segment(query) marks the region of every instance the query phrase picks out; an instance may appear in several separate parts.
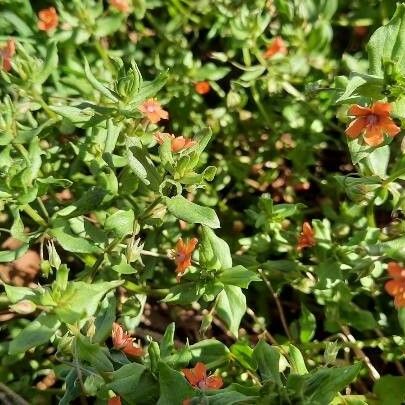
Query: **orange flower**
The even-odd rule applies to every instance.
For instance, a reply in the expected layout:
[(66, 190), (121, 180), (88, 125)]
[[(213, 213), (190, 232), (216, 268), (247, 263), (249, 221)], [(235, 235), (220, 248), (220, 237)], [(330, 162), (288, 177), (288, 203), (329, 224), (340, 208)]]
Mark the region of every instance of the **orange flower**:
[(207, 376), (207, 369), (203, 362), (198, 362), (193, 369), (183, 369), (182, 371), (189, 382), (192, 386), (197, 388), (204, 389), (218, 389), (222, 387), (223, 383), (222, 378), (218, 376), (213, 375)]
[(385, 285), (385, 289), (389, 295), (394, 296), (394, 303), (396, 308), (405, 307), (405, 268), (401, 267), (398, 263), (394, 262), (390, 262), (388, 265), (388, 272), (392, 280), (387, 281)]
[(4, 47), (0, 49), (0, 58), (2, 62), (2, 67), (6, 72), (10, 71), (12, 67), (11, 64), (11, 60), (13, 56), (15, 53), (15, 41), (12, 39), (8, 39)]
[(287, 48), (284, 41), (283, 40), (280, 36), (277, 36), (268, 46), (266, 50), (263, 55), (264, 58), (269, 59), (278, 54), (285, 55), (287, 52)]
[(44, 9), (39, 12), (38, 15), (40, 21), (38, 23), (38, 28), (43, 31), (51, 31), (55, 29), (57, 27), (59, 19), (58, 16), (56, 9), (53, 7), (49, 7), (51, 8)]
[(151, 98), (143, 102), (138, 108), (141, 113), (145, 115), (150, 122), (154, 124), (158, 123), (161, 119), (168, 119), (169, 115), (167, 111), (163, 110), (159, 102), (155, 99)]
[(110, 398), (108, 401), (108, 405), (121, 405), (121, 398), (118, 396), (117, 396)]
[(307, 247), (311, 247), (315, 245), (316, 241), (314, 237), (314, 232), (311, 226), (308, 222), (304, 222), (302, 228), (302, 232), (300, 233), (297, 245), (297, 249), (300, 250)]
[(393, 137), (399, 133), (400, 129), (394, 122), (390, 116), (391, 106), (389, 103), (381, 102), (375, 102), (369, 107), (364, 107), (357, 105), (353, 105), (348, 111), (348, 115), (357, 117), (350, 123), (345, 132), (348, 137), (352, 139), (356, 138), (362, 133), (364, 141), (369, 145), (374, 147), (380, 145), (384, 140), (384, 134), (387, 134)]
[(189, 398), (187, 398), (183, 400), (182, 405), (191, 405), (191, 399)]
[(175, 137), (175, 135), (167, 133), (160, 133), (160, 132), (155, 135), (155, 139), (160, 145), (163, 144), (166, 138), (171, 138), (171, 148), (172, 152), (176, 153), (189, 148), (195, 145), (197, 141), (195, 141), (185, 138), (182, 136)]
[(113, 347), (118, 350), (121, 350), (128, 355), (134, 357), (138, 357), (143, 355), (143, 351), (141, 348), (133, 346), (133, 340), (128, 334), (124, 332), (122, 326), (114, 322), (113, 325), (112, 333)]
[(130, 6), (127, 0), (109, 0), (109, 4), (114, 8), (121, 12), (125, 13), (129, 12), (130, 8)]
[(187, 268), (191, 266), (191, 260), (192, 254), (195, 249), (198, 242), (198, 238), (193, 238), (185, 243), (183, 241), (181, 237), (177, 242), (176, 247), (174, 254), (174, 259), (177, 265), (176, 269), (176, 273), (178, 273), (178, 280), (185, 271)]
[(208, 81), (202, 81), (195, 83), (195, 90), (198, 94), (203, 95), (204, 95), (210, 92), (211, 88), (211, 87)]

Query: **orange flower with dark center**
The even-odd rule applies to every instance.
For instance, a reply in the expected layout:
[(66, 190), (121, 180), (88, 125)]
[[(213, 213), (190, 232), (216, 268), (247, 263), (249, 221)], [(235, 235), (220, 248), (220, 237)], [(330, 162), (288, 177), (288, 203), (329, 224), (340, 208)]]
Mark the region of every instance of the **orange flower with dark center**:
[(401, 267), (398, 263), (394, 262), (390, 262), (388, 265), (388, 272), (392, 280), (387, 281), (385, 285), (385, 289), (389, 295), (394, 296), (394, 303), (396, 308), (400, 308), (405, 307), (405, 268)]
[(121, 350), (128, 355), (134, 357), (138, 357), (143, 355), (143, 350), (140, 348), (133, 345), (133, 340), (127, 333), (123, 331), (123, 328), (119, 324), (114, 322), (113, 325), (112, 333), (113, 347), (118, 350)]
[(389, 103), (381, 102), (375, 102), (369, 107), (364, 107), (357, 105), (353, 105), (348, 111), (348, 115), (357, 117), (350, 123), (345, 132), (348, 137), (352, 139), (356, 138), (363, 134), (363, 138), (366, 144), (375, 147), (384, 142), (384, 134), (386, 134), (393, 137), (399, 133), (400, 129), (394, 122), (390, 116), (391, 106)]
[(117, 396), (110, 398), (108, 401), (108, 405), (121, 405), (121, 398), (118, 396)]
[(191, 140), (183, 137), (184, 136), (180, 136), (176, 137), (175, 135), (167, 133), (160, 133), (160, 132), (155, 135), (155, 139), (160, 145), (164, 143), (165, 139), (170, 138), (171, 140), (171, 148), (172, 152), (176, 153), (186, 149), (190, 148), (196, 144), (196, 141)]
[(207, 376), (207, 369), (204, 363), (198, 362), (193, 369), (183, 369), (182, 371), (189, 382), (192, 386), (197, 388), (204, 389), (218, 389), (223, 386), (223, 382), (221, 377), (213, 375)]
[(15, 53), (15, 41), (12, 39), (8, 39), (4, 47), (0, 48), (0, 59), (2, 63), (2, 69), (7, 72), (11, 70), (12, 66), (11, 65), (11, 60)]
[(174, 259), (177, 266), (176, 269), (176, 273), (178, 273), (177, 279), (179, 279), (186, 270), (187, 268), (191, 266), (191, 262), (192, 254), (195, 249), (198, 242), (198, 238), (194, 238), (184, 243), (181, 237), (177, 242), (176, 247), (174, 253)]
[(114, 8), (121, 12), (125, 13), (129, 12), (130, 8), (130, 6), (127, 0), (109, 0), (109, 4)]
[(154, 124), (158, 123), (161, 119), (168, 119), (169, 115), (167, 111), (163, 110), (159, 102), (155, 99), (151, 98), (143, 102), (138, 108), (139, 110), (150, 122)]
[(55, 29), (57, 27), (59, 19), (56, 9), (53, 7), (49, 7), (51, 8), (44, 9), (39, 12), (38, 15), (40, 21), (38, 23), (38, 28), (43, 31), (51, 31)]
[(280, 36), (277, 36), (268, 46), (266, 50), (263, 54), (263, 58), (269, 59), (278, 54), (283, 55), (287, 54), (287, 48), (284, 41), (283, 40)]
[(202, 81), (195, 83), (195, 90), (198, 94), (203, 95), (204, 95), (210, 92), (211, 88), (211, 87), (208, 81)]
[(314, 235), (314, 232), (311, 226), (308, 222), (304, 222), (302, 227), (302, 231), (299, 236), (297, 247), (298, 250), (302, 250), (303, 248), (315, 246), (316, 242)]

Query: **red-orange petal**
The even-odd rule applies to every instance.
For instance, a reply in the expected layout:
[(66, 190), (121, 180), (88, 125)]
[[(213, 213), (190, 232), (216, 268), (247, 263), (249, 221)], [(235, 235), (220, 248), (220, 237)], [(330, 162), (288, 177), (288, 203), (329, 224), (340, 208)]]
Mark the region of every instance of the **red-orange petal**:
[(383, 144), (384, 138), (382, 128), (378, 125), (374, 125), (370, 126), (370, 124), (366, 129), (363, 137), (366, 144), (367, 144), (374, 147), (379, 146), (382, 142)]
[(117, 396), (110, 398), (108, 401), (108, 405), (121, 405), (121, 398), (118, 396)]
[[(394, 262), (389, 262), (388, 265), (388, 269), (387, 269), (390, 276), (394, 278), (398, 278), (402, 277), (402, 272), (405, 271), (398, 263)], [(405, 277), (405, 274), (404, 275)]]
[(370, 108), (361, 106), (356, 104), (357, 105), (352, 105), (348, 110), (348, 115), (352, 116), (356, 116), (358, 117), (363, 116), (367, 116), (371, 114), (372, 114), (372, 112)]
[(192, 254), (195, 249), (198, 242), (198, 239), (196, 238), (191, 238), (193, 239), (189, 240), (186, 246), (185, 250), (187, 254)]
[(386, 291), (389, 295), (394, 296), (400, 293), (405, 290), (405, 283), (402, 281), (395, 279), (397, 280), (390, 280), (386, 282), (384, 287)]
[(379, 116), (387, 116), (390, 114), (391, 110), (391, 104), (385, 102), (381, 102), (377, 101), (378, 102), (373, 103), (370, 109), (371, 109), (372, 113)]
[(143, 351), (141, 348), (133, 346), (132, 342), (128, 342), (128, 343), (123, 349), (124, 353), (132, 357), (138, 357), (143, 356)]
[(353, 120), (346, 129), (345, 132), (348, 137), (352, 138), (356, 138), (363, 132), (366, 127), (367, 124), (366, 117), (360, 117)]
[(205, 381), (205, 384), (206, 388), (213, 389), (220, 389), (223, 385), (223, 381), (221, 377), (220, 376), (212, 375), (208, 377), (207, 377)]
[(405, 291), (404, 291), (400, 293), (396, 295), (395, 294), (394, 303), (394, 304), (396, 308), (400, 308), (405, 307)]
[(401, 129), (394, 122), (391, 117), (383, 117), (379, 119), (379, 124), (382, 128), (383, 132), (393, 137), (399, 133)]

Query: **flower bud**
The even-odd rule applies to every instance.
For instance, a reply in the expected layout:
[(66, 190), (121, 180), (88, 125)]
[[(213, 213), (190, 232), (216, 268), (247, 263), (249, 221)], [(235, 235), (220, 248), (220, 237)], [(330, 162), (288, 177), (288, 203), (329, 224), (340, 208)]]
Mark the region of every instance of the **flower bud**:
[(336, 360), (336, 358), (340, 348), (339, 344), (335, 341), (336, 342), (327, 342), (326, 349), (325, 347), (324, 357), (326, 364), (333, 364)]
[(142, 78), (136, 63), (133, 60), (131, 63), (131, 67), (127, 72), (124, 67), (120, 69), (119, 79), (118, 80), (116, 86), (117, 91), (126, 101), (130, 101), (139, 91)]
[(144, 266), (141, 255), (144, 245), (144, 243), (140, 243), (141, 239), (139, 238), (135, 239), (135, 235), (133, 235), (128, 241), (127, 245), (126, 254), (127, 262), (129, 263), (138, 262), (143, 266)]
[(10, 306), (10, 310), (19, 314), (23, 314), (24, 315), (29, 314), (35, 311), (37, 307), (36, 306), (32, 301), (25, 299), (15, 304)]
[(341, 186), (345, 191), (348, 197), (355, 202), (362, 202), (366, 203), (374, 199), (376, 190), (381, 186), (379, 178), (373, 177), (364, 177), (360, 178), (347, 176), (336, 176), (335, 178)]

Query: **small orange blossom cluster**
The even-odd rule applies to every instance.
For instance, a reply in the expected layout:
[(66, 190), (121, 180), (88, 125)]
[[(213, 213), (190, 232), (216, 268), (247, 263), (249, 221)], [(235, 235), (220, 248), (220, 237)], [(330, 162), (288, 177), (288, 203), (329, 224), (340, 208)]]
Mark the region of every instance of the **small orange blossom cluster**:
[[(160, 104), (156, 99), (151, 98), (144, 101), (138, 108), (138, 109), (151, 124), (156, 124), (162, 119), (169, 119), (169, 113), (163, 109)], [(192, 140), (184, 138), (183, 136), (176, 136), (172, 134), (163, 132), (159, 132), (155, 134), (155, 138), (156, 142), (162, 145), (166, 139), (170, 139), (171, 143), (171, 148), (172, 152), (177, 153), (190, 148), (196, 144), (196, 142)]]
[(354, 105), (349, 108), (348, 115), (355, 117), (353, 121), (350, 123), (345, 132), (348, 137), (352, 139), (358, 138), (361, 134), (367, 145), (374, 147), (381, 145), (384, 141), (384, 134), (394, 137), (396, 135), (400, 132), (400, 127), (398, 127), (390, 116), (391, 110), (391, 105), (385, 102), (377, 101), (372, 104), (368, 107), (364, 107), (359, 105)]
[(388, 274), (392, 279), (386, 282), (385, 286), (385, 290), (386, 290), (388, 294), (394, 297), (394, 304), (396, 308), (401, 308), (405, 307), (405, 268), (395, 262), (388, 262)]
[(123, 328), (119, 324), (114, 322), (113, 324), (112, 335), (113, 347), (118, 350), (122, 350), (126, 354), (132, 357), (138, 357), (143, 355), (143, 350), (140, 348), (133, 345), (133, 340), (127, 333), (123, 331)]
[[(211, 375), (207, 375), (207, 369), (204, 363), (200, 362), (197, 362), (194, 368), (188, 369), (183, 369), (182, 371), (189, 383), (195, 388), (204, 390), (209, 389), (219, 389), (223, 386), (223, 382), (221, 376)], [(185, 399), (181, 405), (188, 405), (191, 403), (190, 399)]]

